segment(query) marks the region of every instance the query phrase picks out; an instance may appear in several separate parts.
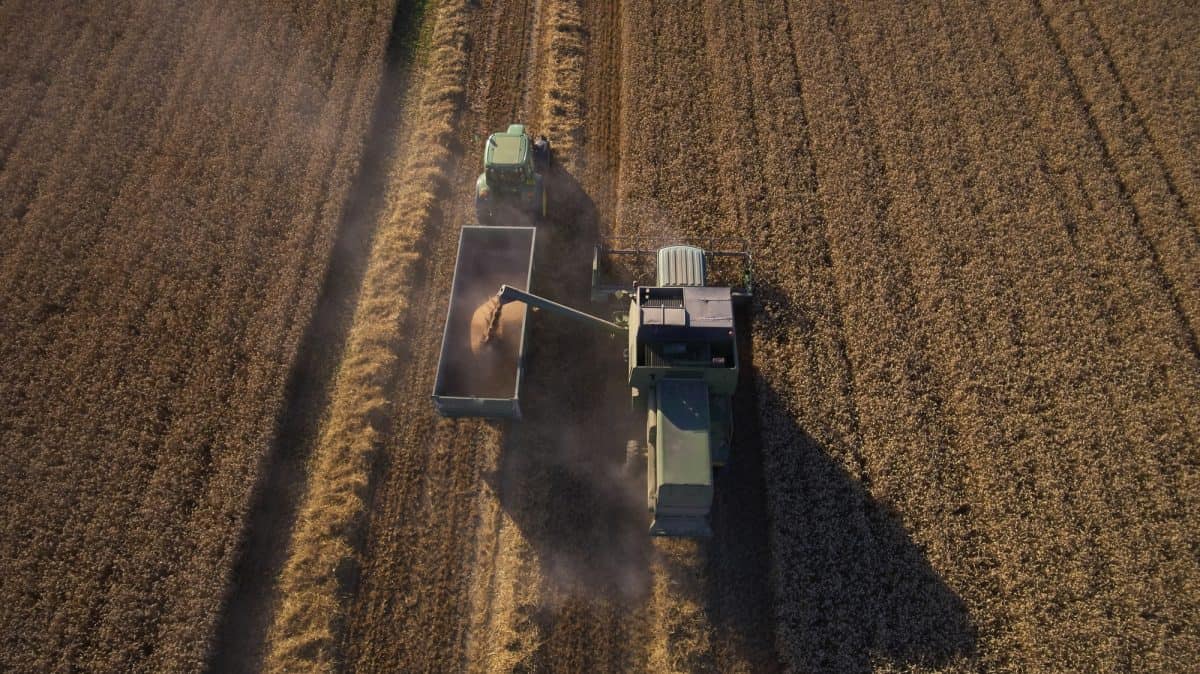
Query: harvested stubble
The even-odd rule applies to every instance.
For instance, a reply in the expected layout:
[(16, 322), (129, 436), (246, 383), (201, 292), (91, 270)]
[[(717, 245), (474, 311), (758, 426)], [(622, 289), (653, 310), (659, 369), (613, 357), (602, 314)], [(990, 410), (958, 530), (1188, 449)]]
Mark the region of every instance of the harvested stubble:
[(438, 6), (430, 15), (430, 54), (422, 69), (414, 101), (406, 107), (403, 148), (426, 147), (421, 152), (401, 152), (388, 182), (387, 205), (377, 228), (341, 367), (335, 380), (328, 411), (313, 456), (306, 493), (302, 501), (279, 585), (279, 605), (268, 637), (266, 667), (272, 671), (330, 671), (336, 666), (345, 608), (341, 597), (350, 589), (358, 559), (357, 545), (366, 511), (372, 460), (384, 419), (391, 413), (390, 386), (402, 364), (397, 355), (405, 320), (423, 320), (427, 317), (410, 315), (411, 283), (419, 246), (431, 222), (450, 157), (448, 148), (465, 70), (466, 2), (450, 1)]
[(207, 657), (251, 496), (283, 397), (285, 378), (319, 288), (370, 110), (389, 16), (383, 2), (344, 10), (323, 2), (298, 11), (241, 3), (73, 3), (7, 2), (0, 23), (5, 38), (0, 176), (0, 360), (2, 483), (0, 490), (0, 598), (7, 607), (0, 617), (0, 668), (13, 671), (70, 669), (172, 671), (201, 669)]

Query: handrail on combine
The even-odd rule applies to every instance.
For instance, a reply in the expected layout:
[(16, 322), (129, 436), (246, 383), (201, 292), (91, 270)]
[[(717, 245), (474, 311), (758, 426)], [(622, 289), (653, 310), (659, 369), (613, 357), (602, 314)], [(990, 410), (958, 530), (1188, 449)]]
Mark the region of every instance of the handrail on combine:
[[(724, 238), (679, 239), (662, 237), (658, 238), (640, 237), (614, 237), (601, 240), (594, 248), (591, 297), (592, 301), (602, 303), (642, 285), (652, 285), (646, 279), (645, 259), (648, 255), (651, 263), (649, 274), (653, 275), (653, 264), (659, 249), (673, 245), (687, 245), (701, 248), (710, 267), (715, 259), (741, 259), (739, 284), (718, 282), (712, 285), (729, 286), (734, 299), (740, 302), (750, 299), (753, 294), (753, 258), (744, 239)], [(634, 268), (626, 268), (631, 278), (625, 280), (613, 279), (610, 272), (614, 262), (620, 258), (634, 258)]]

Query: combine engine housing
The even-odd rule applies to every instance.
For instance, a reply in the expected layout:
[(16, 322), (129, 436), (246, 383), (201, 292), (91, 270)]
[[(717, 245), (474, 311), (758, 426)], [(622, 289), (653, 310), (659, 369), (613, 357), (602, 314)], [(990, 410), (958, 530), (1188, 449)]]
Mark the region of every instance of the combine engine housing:
[(738, 382), (738, 359), (732, 295), (729, 287), (706, 287), (703, 250), (689, 246), (671, 246), (658, 251), (657, 286), (636, 288), (629, 312), (629, 381), (636, 402), (645, 407), (646, 417), (648, 507), (652, 518), (650, 534), (676, 536), (711, 536), (708, 518), (713, 496), (713, 466), (722, 466), (729, 456), (732, 427), (731, 398)]

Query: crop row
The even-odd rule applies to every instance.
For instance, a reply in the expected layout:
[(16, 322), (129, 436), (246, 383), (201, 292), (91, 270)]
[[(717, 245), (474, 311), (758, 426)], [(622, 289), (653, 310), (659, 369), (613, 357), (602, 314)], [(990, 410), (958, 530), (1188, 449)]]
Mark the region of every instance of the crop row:
[[(385, 3), (345, 12), (326, 2), (296, 12), (275, 5), (107, 6), (92, 15), (64, 6), (74, 38), (49, 37), (73, 47), (22, 65), (35, 112), (23, 117), (4, 111), (13, 131), (0, 178), (6, 210), (0, 229), (6, 245), (2, 266), (4, 452), (0, 553), (6, 567), (3, 659), (7, 668), (41, 670), (75, 666), (111, 670), (200, 668), (208, 654), (257, 476), (270, 445), (289, 369), (316, 298), (359, 154), (390, 18)], [(57, 12), (37, 3), (5, 20), (31, 27)]]
[[(752, 352), (770, 531), (776, 646), (784, 662), (802, 669), (889, 667), (1180, 667), (1188, 602), (1188, 510), (1195, 507), (1187, 465), (1194, 452), (1197, 367), (1192, 326), (1196, 245), (1178, 123), (1171, 123), (1172, 105), (1148, 92), (1175, 85), (1120, 79), (1147, 70), (1103, 63), (1104, 34), (1121, 10), (1051, 9), (1028, 3), (922, 5), (866, 8), (784, 2), (713, 4), (633, 23), (620, 198), (622, 224), (653, 233), (750, 237), (757, 254), (758, 281)], [(679, 624), (667, 664), (704, 662), (741, 636), (719, 591), (704, 604), (709, 620)], [(1153, 99), (1148, 122), (1136, 111)]]

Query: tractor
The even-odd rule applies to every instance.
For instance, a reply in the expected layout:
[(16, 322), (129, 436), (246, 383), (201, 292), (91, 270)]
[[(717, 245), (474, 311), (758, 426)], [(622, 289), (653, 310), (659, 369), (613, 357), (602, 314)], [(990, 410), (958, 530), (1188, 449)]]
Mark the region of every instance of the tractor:
[(491, 134), (486, 141), (483, 164), (484, 169), (476, 181), (475, 202), (477, 219), (482, 226), (494, 224), (507, 214), (516, 213), (525, 214), (537, 220), (546, 218), (548, 201), (545, 185), (545, 177), (548, 173), (552, 162), (551, 145), (544, 135), (535, 140), (531, 138), (522, 124), (510, 124), (506, 131)]

